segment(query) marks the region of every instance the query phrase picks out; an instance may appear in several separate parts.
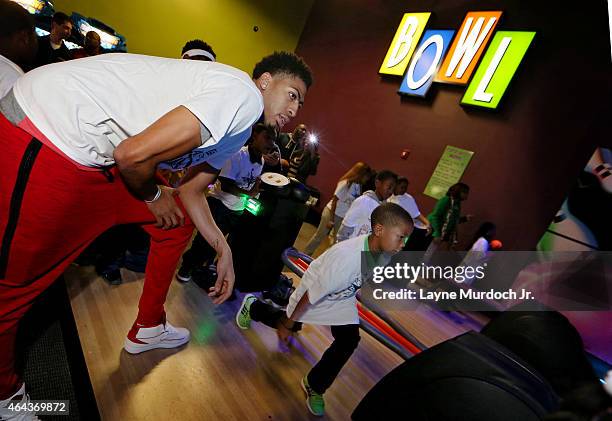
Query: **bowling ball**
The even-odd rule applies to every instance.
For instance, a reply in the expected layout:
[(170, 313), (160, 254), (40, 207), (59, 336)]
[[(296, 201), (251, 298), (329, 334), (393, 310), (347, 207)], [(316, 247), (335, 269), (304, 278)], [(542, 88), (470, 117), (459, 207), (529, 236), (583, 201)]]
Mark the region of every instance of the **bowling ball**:
[(291, 193), (293, 198), (302, 203), (304, 203), (309, 199), (310, 195), (310, 193), (308, 189), (301, 183), (292, 183), (291, 186)]
[(490, 243), (491, 248), (495, 250), (503, 248), (502, 247), (502, 242), (499, 240), (492, 240)]
[(404, 160), (405, 160), (409, 157), (410, 153), (410, 151), (409, 149), (405, 149), (401, 151), (400, 158)]

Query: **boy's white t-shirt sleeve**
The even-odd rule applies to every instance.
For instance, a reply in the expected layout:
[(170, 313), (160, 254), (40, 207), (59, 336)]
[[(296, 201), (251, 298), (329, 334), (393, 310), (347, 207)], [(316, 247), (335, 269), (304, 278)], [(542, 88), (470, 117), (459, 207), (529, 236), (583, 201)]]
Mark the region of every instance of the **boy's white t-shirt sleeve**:
[(358, 223), (357, 219), (360, 211), (361, 198), (358, 198), (354, 201), (353, 201), (346, 214), (343, 220), (342, 224), (348, 227), (355, 227)]
[[(250, 81), (245, 81), (236, 76), (220, 73), (215, 73), (199, 93), (181, 104), (191, 111), (211, 133), (212, 138), (199, 148), (210, 150), (206, 162), (214, 168), (221, 169), (229, 157), (244, 145), (248, 139), (252, 125), (260, 118), (263, 111), (263, 99), (255, 86), (249, 86)], [(223, 143), (219, 143), (223, 138)]]
[(471, 251), (483, 252), (487, 252), (489, 249), (489, 244), (487, 240), (483, 237), (480, 237), (473, 245), (471, 249)]
[(418, 218), (421, 214), (421, 213), (415, 200), (412, 196), (406, 196), (406, 198), (409, 202), (410, 204), (409, 208), (410, 208), (409, 214), (410, 213), (413, 219), (414, 219)]
[[(341, 248), (337, 247), (336, 249), (330, 249), (327, 254), (313, 261), (304, 275), (305, 281), (308, 276), (307, 282), (308, 288), (307, 287), (309, 302), (313, 305), (330, 294), (346, 289), (351, 285), (352, 281), (347, 275), (353, 272), (351, 259), (344, 258)], [(359, 251), (354, 252), (359, 254)]]
[(411, 196), (405, 195), (401, 196), (393, 195), (387, 201), (391, 203), (394, 203), (400, 206), (409, 213), (412, 218), (414, 219), (418, 218), (421, 214), (419, 210), (415, 200)]
[(261, 116), (263, 112), (263, 99), (255, 86), (249, 86), (250, 81), (245, 81), (236, 76), (218, 72), (211, 75), (205, 87), (196, 95), (180, 104), (185, 107), (197, 117), (210, 133), (212, 137), (199, 147), (182, 157), (169, 161), (164, 165), (173, 168), (185, 167), (204, 161), (214, 168), (221, 169), (229, 158), (245, 144), (251, 134), (251, 128)]
[(185, 101), (181, 104), (192, 112), (209, 131), (214, 139), (215, 143), (227, 136), (234, 136), (246, 131), (258, 120), (263, 111), (263, 105), (261, 95), (245, 82), (237, 77), (229, 75), (216, 74), (203, 90), (193, 97)]
[(336, 196), (339, 200), (343, 200), (346, 195), (348, 190), (347, 187), (347, 180), (343, 180), (338, 183), (336, 188), (334, 192), (334, 196)]

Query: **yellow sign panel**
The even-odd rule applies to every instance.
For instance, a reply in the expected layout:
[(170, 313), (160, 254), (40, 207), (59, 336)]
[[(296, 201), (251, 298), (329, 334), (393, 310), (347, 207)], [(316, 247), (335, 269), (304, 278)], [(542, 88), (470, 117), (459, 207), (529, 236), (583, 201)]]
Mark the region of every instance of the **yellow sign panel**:
[(403, 17), (378, 73), (382, 74), (402, 76), (414, 52), (420, 38), (432, 13), (406, 13)]

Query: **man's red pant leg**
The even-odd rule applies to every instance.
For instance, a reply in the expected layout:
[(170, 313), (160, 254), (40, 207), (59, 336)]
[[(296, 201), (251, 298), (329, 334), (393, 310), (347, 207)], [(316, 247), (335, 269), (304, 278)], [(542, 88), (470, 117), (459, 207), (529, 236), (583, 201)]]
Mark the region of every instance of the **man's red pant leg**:
[(104, 207), (112, 201), (114, 189), (100, 172), (88, 172), (80, 170), (68, 161), (9, 123), (0, 114), (0, 211), (0, 233), (2, 244), (0, 271), (0, 400), (15, 392), (20, 383), (14, 370), (15, 348), (15, 337), (19, 321), (31, 306), (35, 298), (54, 282), (91, 241), (115, 223), (115, 214)]
[[(138, 315), (134, 327), (151, 326), (157, 325), (165, 319), (164, 304), (168, 291), (179, 261), (194, 232), (194, 227), (179, 199), (176, 199), (185, 217), (185, 222), (183, 226), (167, 230), (156, 227), (150, 222), (141, 225), (151, 237), (151, 243), (148, 257), (142, 294), (140, 299)], [(151, 222), (153, 217), (145, 203), (136, 200), (122, 183), (119, 188), (124, 190), (120, 193), (123, 205), (119, 211), (119, 223), (126, 223), (143, 222), (142, 217)]]
[[(164, 316), (163, 304), (178, 261), (193, 232), (193, 227), (187, 219), (185, 226), (172, 230), (165, 231), (152, 226), (153, 216), (146, 205), (129, 194), (115, 169), (114, 180), (110, 180), (100, 171), (83, 171), (47, 147), (39, 145), (28, 149), (33, 144), (30, 136), (10, 124), (0, 114), (0, 229), (3, 246), (0, 261), (6, 261), (0, 277), (0, 400), (8, 397), (19, 388), (19, 379), (14, 370), (15, 354), (15, 339), (18, 323), (37, 297), (60, 276), (69, 264), (100, 234), (115, 224), (124, 223), (142, 223), (152, 237), (152, 245), (142, 297), (140, 303), (139, 322), (148, 325), (157, 324)], [(24, 162), (30, 169), (24, 178)], [(13, 199), (22, 191), (22, 201)], [(35, 154), (25, 153), (31, 149), (36, 150)]]

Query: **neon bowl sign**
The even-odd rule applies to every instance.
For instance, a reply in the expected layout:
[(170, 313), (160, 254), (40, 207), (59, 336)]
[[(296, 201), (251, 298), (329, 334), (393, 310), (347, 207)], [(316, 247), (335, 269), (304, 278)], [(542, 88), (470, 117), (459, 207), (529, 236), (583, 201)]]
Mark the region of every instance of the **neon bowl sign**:
[(502, 13), (501, 11), (469, 11), (458, 31), (445, 29), (424, 29), (432, 13), (405, 13), (379, 70), (379, 74), (404, 76), (398, 92), (401, 94), (421, 97), (425, 96), (434, 82), (458, 85), (468, 85), (460, 104), (470, 105), (493, 109), (497, 107), (534, 37), (536, 32), (526, 31), (500, 31), (494, 32)]

